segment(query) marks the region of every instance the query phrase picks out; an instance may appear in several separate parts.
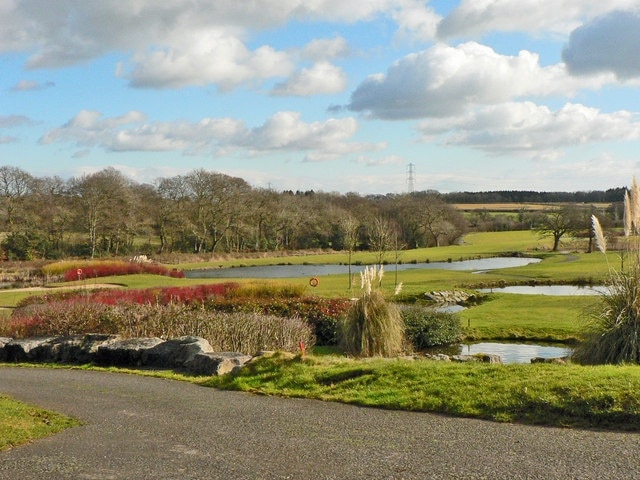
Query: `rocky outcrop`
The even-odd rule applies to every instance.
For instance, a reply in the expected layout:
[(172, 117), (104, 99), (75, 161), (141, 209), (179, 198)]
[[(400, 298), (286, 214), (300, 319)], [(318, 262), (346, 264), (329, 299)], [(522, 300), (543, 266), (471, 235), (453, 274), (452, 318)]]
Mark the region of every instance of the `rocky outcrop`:
[(138, 338), (126, 339), (116, 335), (87, 334), (66, 336), (20, 339), (0, 338), (0, 361), (9, 362), (35, 362), (81, 364), (92, 363), (105, 366), (119, 366), (165, 368), (205, 375), (222, 375), (244, 366), (253, 357), (241, 353), (231, 352), (215, 353), (209, 343), (203, 338), (189, 336), (166, 340), (158, 338)]
[(455, 304), (463, 305), (468, 303), (472, 303), (476, 301), (476, 296), (473, 294), (458, 290), (453, 290), (451, 291), (432, 291), (424, 294), (427, 299), (436, 303)]
[(561, 364), (567, 364), (568, 357), (545, 358), (541, 357), (535, 357), (530, 360), (531, 363), (540, 363)]
[(478, 362), (494, 364), (501, 364), (502, 360), (500, 356), (493, 354), (477, 353), (472, 355), (453, 355), (451, 358), (452, 361), (457, 362)]

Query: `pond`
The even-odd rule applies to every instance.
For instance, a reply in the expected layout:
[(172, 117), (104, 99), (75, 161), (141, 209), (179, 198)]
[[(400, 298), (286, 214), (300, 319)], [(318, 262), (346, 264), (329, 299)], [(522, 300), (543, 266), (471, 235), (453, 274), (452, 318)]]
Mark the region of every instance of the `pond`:
[[(284, 265), (252, 266), (229, 268), (197, 269), (185, 271), (185, 278), (287, 278), (316, 277), (324, 275), (341, 274), (346, 274), (350, 271), (348, 265), (333, 265), (323, 264), (321, 265)], [(537, 258), (511, 257), (496, 257), (452, 262), (437, 262), (409, 263), (384, 265), (386, 272), (411, 270), (416, 269), (437, 269), (463, 271), (476, 271), (480, 272), (490, 270), (523, 266), (542, 261)], [(357, 274), (364, 270), (365, 265), (351, 265), (352, 274)]]
[(442, 348), (431, 349), (426, 353), (443, 353), (449, 355), (472, 355), (478, 353), (492, 354), (499, 355), (505, 364), (520, 363), (530, 363), (532, 358), (558, 358), (567, 356), (571, 354), (572, 348), (550, 345), (516, 343), (480, 342), (482, 343), (464, 344)]
[(484, 289), (478, 290), (483, 293), (503, 293), (510, 294), (533, 295), (568, 296), (599, 295), (608, 291), (606, 286), (584, 286), (562, 285), (538, 285), (536, 286), (509, 286), (500, 288)]

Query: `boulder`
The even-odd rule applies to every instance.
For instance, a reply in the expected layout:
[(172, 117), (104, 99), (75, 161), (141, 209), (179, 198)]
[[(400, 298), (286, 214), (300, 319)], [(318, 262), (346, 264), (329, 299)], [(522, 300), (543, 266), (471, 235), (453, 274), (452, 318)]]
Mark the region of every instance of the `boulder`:
[(213, 353), (213, 349), (207, 340), (201, 337), (189, 336), (185, 336), (174, 339), (167, 340), (149, 349), (142, 352), (142, 359), (143, 365), (148, 366), (162, 368), (183, 368), (192, 361), (197, 354), (204, 353)]
[(0, 337), (0, 362), (2, 362), (6, 361), (6, 357), (5, 346), (6, 345), (12, 341), (14, 339), (7, 337)]
[(475, 295), (462, 291), (456, 290), (451, 291), (433, 291), (425, 293), (425, 297), (430, 300), (436, 303), (453, 304), (464, 304), (470, 302), (472, 303), (476, 300)]
[(95, 363), (105, 365), (138, 367), (143, 365), (143, 359), (148, 351), (160, 344), (163, 343), (162, 339), (155, 337), (149, 338), (115, 339), (104, 343), (98, 346), (94, 359)]
[(35, 338), (19, 339), (15, 339), (4, 345), (4, 353), (5, 361), (12, 362), (23, 362), (35, 360), (33, 350), (37, 353), (40, 346), (56, 337), (33, 337)]
[(31, 350), (30, 355), (32, 361), (47, 362), (76, 363), (91, 363), (99, 346), (107, 342), (121, 338), (115, 335), (103, 334), (87, 334), (85, 335), (75, 335), (55, 337), (39, 345)]
[(443, 354), (425, 354), (425, 358), (438, 361), (442, 361), (449, 362), (451, 361), (451, 357), (449, 355)]
[(535, 357), (530, 360), (531, 363), (542, 363), (561, 364), (566, 364), (567, 362), (567, 357), (549, 358)]
[(451, 356), (451, 361), (462, 362), (478, 362), (496, 364), (501, 364), (502, 360), (500, 356), (493, 354), (478, 353), (471, 355), (455, 355)]
[(239, 367), (243, 366), (253, 358), (251, 356), (236, 352), (219, 352), (215, 353), (200, 353), (195, 355), (193, 359), (185, 364), (185, 367), (191, 372), (195, 374), (206, 375), (224, 375), (230, 373)]

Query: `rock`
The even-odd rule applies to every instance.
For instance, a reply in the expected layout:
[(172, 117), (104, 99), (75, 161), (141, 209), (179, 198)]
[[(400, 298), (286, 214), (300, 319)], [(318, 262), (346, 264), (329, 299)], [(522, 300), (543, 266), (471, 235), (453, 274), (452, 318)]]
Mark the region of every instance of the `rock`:
[(455, 304), (463, 304), (468, 302), (472, 302), (476, 300), (475, 295), (462, 291), (454, 290), (456, 291), (434, 291), (425, 293), (425, 297), (430, 300), (436, 303)]
[(206, 375), (224, 375), (230, 373), (237, 367), (241, 367), (251, 360), (251, 356), (235, 352), (220, 352), (216, 353), (200, 353), (195, 355), (193, 359), (185, 364), (185, 367), (191, 372), (195, 374)]
[(451, 357), (451, 361), (462, 362), (477, 362), (497, 364), (501, 364), (502, 360), (500, 356), (493, 354), (478, 353), (471, 355), (455, 355)]
[(56, 337), (32, 337), (34, 338), (20, 339), (15, 339), (7, 343), (4, 347), (4, 352), (5, 360), (9, 362), (23, 362), (35, 360), (32, 350), (36, 349), (43, 344), (51, 340)]
[(162, 339), (156, 337), (148, 338), (116, 339), (102, 344), (98, 346), (94, 359), (96, 363), (104, 365), (125, 366), (143, 366), (143, 358), (149, 350), (164, 342)]
[(6, 361), (6, 352), (4, 347), (14, 339), (7, 337), (0, 337), (0, 362), (2, 362)]
[(451, 357), (449, 355), (443, 354), (425, 354), (425, 358), (438, 361), (444, 361), (449, 362), (451, 361)]
[(213, 353), (213, 349), (207, 340), (203, 338), (192, 336), (185, 336), (165, 341), (147, 350), (143, 351), (142, 358), (143, 365), (164, 368), (184, 368), (188, 363), (192, 362), (196, 355), (202, 353)]
[(531, 364), (536, 363), (540, 363), (561, 364), (566, 364), (568, 357), (549, 358), (535, 357), (530, 360)]
[(76, 335), (55, 337), (39, 345), (31, 350), (30, 356), (32, 361), (47, 362), (76, 363), (91, 363), (94, 359), (98, 347), (107, 342), (121, 338), (115, 335), (103, 334), (88, 334), (86, 335)]

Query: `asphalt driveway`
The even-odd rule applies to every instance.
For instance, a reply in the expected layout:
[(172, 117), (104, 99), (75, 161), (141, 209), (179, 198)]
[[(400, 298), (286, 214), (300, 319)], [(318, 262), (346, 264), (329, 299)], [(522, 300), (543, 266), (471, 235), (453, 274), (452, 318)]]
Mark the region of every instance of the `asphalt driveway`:
[(378, 410), (316, 401), (277, 398), (214, 390), (187, 383), (115, 373), (0, 367), (0, 393), (84, 420), (87, 424), (0, 454), (0, 479), (405, 479), (478, 478), (501, 479), (605, 479), (640, 478), (640, 434), (618, 433), (511, 425), (417, 413)]

